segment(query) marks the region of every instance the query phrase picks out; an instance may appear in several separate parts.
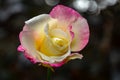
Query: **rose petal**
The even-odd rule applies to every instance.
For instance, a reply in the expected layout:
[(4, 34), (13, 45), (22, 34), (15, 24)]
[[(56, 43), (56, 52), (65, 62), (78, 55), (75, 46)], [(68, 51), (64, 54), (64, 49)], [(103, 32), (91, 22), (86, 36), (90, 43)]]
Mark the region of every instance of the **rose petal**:
[[(45, 23), (46, 25), (46, 21), (47, 22), (51, 19), (49, 15), (47, 14), (43, 14), (39, 15), (35, 17), (33, 17), (33, 18), (26, 21), (25, 22), (30, 28), (34, 30), (35, 29), (36, 31), (39, 27), (40, 29)], [(34, 26), (34, 27), (33, 28), (33, 26)]]
[[(47, 63), (51, 64), (55, 64), (61, 62), (70, 54), (70, 50), (67, 50), (69, 51), (64, 54), (65, 55), (59, 56), (47, 56), (42, 53), (38, 52), (42, 59), (43, 60), (42, 63), (46, 63), (47, 64)], [(48, 62), (46, 62), (46, 61), (47, 61)]]
[(63, 24), (62, 26), (65, 28), (65, 27), (69, 27), (71, 23), (73, 23), (78, 17), (82, 18), (79, 14), (79, 13), (74, 10), (73, 9), (62, 5), (57, 5), (59, 6), (54, 7), (50, 13), (51, 17), (57, 19), (58, 19), (58, 20), (60, 23), (60, 25)]
[(50, 35), (53, 37), (66, 38), (69, 40), (69, 36), (66, 34), (68, 33), (66, 33), (60, 29), (54, 29), (50, 31)]
[[(38, 38), (35, 40), (39, 40), (42, 39), (43, 38), (44, 34), (43, 35), (44, 29), (44, 27), (46, 24), (47, 23), (50, 21), (51, 21), (51, 17), (47, 14), (42, 14), (40, 15), (39, 15), (35, 17), (32, 18), (32, 19), (25, 21), (25, 25), (23, 29), (23, 31), (32, 31), (33, 33), (35, 38)], [(41, 38), (41, 37), (42, 37), (42, 38)]]
[(78, 53), (73, 53), (67, 57), (66, 60), (67, 61), (74, 59), (82, 59), (83, 57), (83, 55)]
[(86, 20), (85, 19), (81, 19), (79, 18), (76, 22), (72, 24), (73, 28), (72, 26), (72, 31), (73, 31), (75, 35), (74, 34), (74, 38), (71, 44), (71, 50), (74, 51), (79, 51), (83, 49), (86, 45), (88, 43), (89, 37), (89, 28)]
[(59, 67), (71, 60), (76, 59), (82, 59), (83, 58), (82, 54), (76, 53), (72, 53), (74, 54), (69, 55), (67, 58), (60, 62), (52, 63), (46, 62), (42, 63), (48, 65), (46, 66)]
[(24, 54), (28, 56), (31, 56), (31, 58), (37, 59), (36, 55), (37, 57), (37, 54), (35, 48), (34, 38), (33, 37), (32, 32), (28, 31), (22, 31), (20, 34), (20, 40), (22, 47), (20, 45), (19, 49), (22, 50), (20, 49), (24, 50)]

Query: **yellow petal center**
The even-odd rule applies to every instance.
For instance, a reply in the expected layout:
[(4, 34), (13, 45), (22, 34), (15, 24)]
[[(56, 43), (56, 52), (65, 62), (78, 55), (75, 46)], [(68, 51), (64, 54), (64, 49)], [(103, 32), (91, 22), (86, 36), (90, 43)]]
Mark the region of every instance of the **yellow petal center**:
[(53, 42), (56, 46), (63, 47), (65, 44), (64, 40), (60, 38), (53, 38)]

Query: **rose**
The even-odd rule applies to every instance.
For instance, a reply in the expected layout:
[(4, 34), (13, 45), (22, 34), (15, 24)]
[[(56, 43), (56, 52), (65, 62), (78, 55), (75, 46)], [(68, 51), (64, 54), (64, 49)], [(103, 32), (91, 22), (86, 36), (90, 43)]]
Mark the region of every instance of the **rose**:
[(87, 22), (80, 14), (72, 9), (62, 5), (56, 5), (58, 6), (54, 7), (50, 13), (51, 14), (42, 14), (35, 17), (25, 22), (25, 25), (23, 29), (20, 33), (20, 36), (19, 34), (21, 44), (18, 48), (18, 50), (24, 52), (25, 56), (33, 62), (35, 63), (39, 63), (45, 66), (50, 67), (58, 67), (62, 65), (68, 61), (72, 59), (77, 59), (75, 58), (81, 59), (83, 56), (77, 52), (81, 50), (82, 50), (88, 42), (89, 36), (89, 30)]

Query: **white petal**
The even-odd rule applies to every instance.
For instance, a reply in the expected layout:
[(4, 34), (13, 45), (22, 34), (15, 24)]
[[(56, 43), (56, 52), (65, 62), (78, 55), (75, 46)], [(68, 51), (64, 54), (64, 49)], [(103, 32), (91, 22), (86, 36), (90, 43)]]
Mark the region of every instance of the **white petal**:
[(47, 14), (43, 14), (39, 15), (30, 19), (24, 22), (28, 25), (31, 26), (32, 26), (38, 23), (46, 23), (46, 20), (47, 22), (50, 18), (51, 17)]
[(33, 57), (36, 58), (36, 53), (37, 55), (36, 51), (33, 37), (31, 32), (27, 31), (22, 31), (20, 34), (20, 39), (22, 47), (25, 49), (26, 53), (29, 53), (27, 54)]

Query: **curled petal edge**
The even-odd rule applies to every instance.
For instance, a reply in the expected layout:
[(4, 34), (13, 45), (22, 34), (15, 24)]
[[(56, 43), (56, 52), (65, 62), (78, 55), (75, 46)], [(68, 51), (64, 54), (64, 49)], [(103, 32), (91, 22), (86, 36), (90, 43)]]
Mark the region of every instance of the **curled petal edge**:
[(76, 59), (82, 59), (83, 57), (83, 55), (78, 53), (74, 53), (70, 55), (67, 57), (67, 58), (60, 62), (56, 63), (43, 62), (42, 64), (44, 65), (44, 64), (48, 66), (55, 67), (60, 67), (64, 64), (71, 60)]

